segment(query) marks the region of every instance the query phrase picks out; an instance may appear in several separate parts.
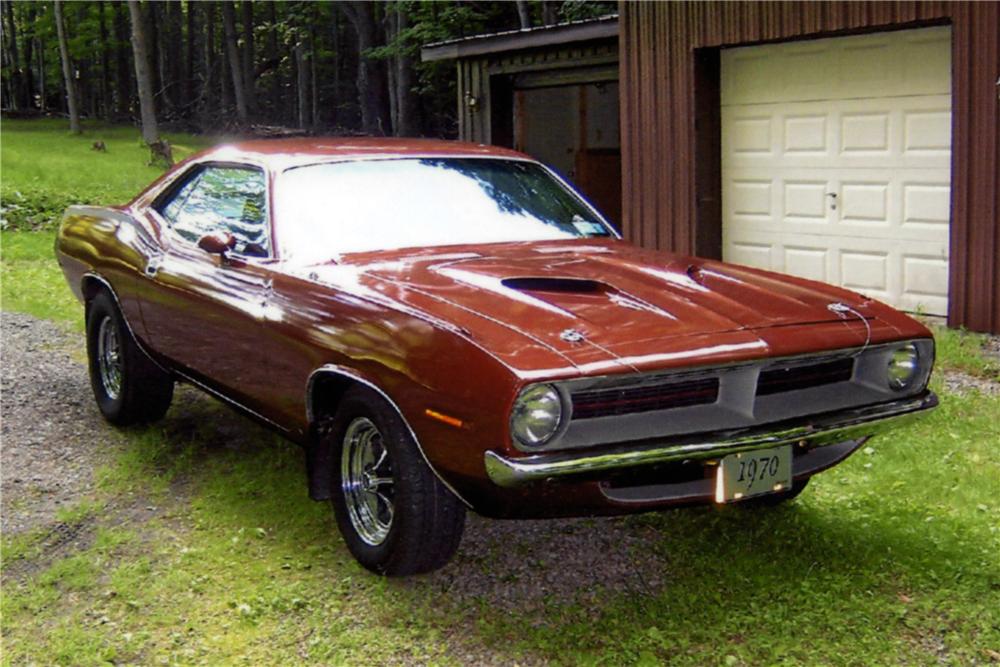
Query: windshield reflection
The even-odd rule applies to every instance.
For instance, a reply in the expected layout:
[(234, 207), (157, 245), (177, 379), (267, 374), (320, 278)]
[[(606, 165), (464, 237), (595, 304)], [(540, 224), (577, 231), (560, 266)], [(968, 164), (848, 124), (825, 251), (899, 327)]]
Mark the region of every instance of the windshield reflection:
[(327, 261), (348, 253), (417, 247), (612, 236), (608, 226), (577, 196), (536, 163), (501, 159), (465, 158), (408, 158), (320, 164), (292, 169), (283, 174), (276, 189), (276, 214), (284, 256), (304, 263)]

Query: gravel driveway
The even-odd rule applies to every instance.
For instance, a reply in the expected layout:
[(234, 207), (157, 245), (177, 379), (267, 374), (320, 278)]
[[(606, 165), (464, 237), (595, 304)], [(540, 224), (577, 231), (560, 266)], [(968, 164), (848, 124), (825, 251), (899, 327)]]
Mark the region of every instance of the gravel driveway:
[(53, 324), (20, 314), (3, 312), (0, 321), (2, 325), (2, 391), (0, 405), (2, 448), (0, 452), (0, 491), (2, 495), (0, 529), (6, 536), (53, 522), (59, 508), (76, 502), (92, 489), (94, 468), (106, 460), (109, 445), (120, 442), (121, 436), (106, 425), (93, 407), (86, 367), (70, 355), (81, 347), (81, 334), (69, 333)]

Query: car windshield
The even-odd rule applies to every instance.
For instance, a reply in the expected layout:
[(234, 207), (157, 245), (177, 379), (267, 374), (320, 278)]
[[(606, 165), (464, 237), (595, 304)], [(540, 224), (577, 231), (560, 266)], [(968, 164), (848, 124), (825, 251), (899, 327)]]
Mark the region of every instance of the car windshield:
[(476, 158), (402, 158), (318, 164), (290, 169), (283, 173), (276, 187), (275, 208), (279, 239), (284, 257), (304, 262), (327, 261), (349, 253), (394, 249), (469, 244), (562, 239), (612, 236), (609, 227), (575, 194), (537, 163), (515, 160)]

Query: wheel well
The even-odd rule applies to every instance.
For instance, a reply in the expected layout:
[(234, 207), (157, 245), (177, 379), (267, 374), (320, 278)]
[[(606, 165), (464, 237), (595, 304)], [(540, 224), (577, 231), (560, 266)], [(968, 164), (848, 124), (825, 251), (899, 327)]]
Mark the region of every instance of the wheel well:
[(332, 416), (336, 411), (342, 397), (350, 388), (365, 386), (362, 382), (348, 376), (331, 372), (321, 372), (315, 376), (310, 386), (310, 393), (307, 398), (310, 421), (314, 424), (323, 418)]
[(334, 415), (344, 395), (352, 388), (367, 386), (363, 382), (336, 372), (324, 371), (317, 374), (310, 382), (307, 400), (307, 410), (310, 420), (307, 450), (307, 467), (309, 494), (313, 500), (326, 500), (330, 498), (332, 490), (330, 476), (333, 464), (328, 441), (324, 441), (319, 428), (323, 421)]
[(110, 290), (102, 280), (94, 276), (89, 275), (84, 277), (81, 287), (81, 291), (85, 306), (89, 307), (90, 302), (102, 291), (108, 291), (110, 294)]

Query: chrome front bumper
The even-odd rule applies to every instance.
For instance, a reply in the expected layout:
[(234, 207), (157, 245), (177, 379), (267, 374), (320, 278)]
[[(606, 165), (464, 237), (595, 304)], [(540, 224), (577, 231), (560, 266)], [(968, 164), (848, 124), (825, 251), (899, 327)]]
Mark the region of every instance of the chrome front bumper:
[(489, 450), (485, 455), (486, 472), (492, 481), (502, 487), (514, 487), (526, 483), (576, 475), (589, 474), (655, 464), (713, 460), (731, 454), (787, 444), (801, 444), (808, 447), (816, 447), (869, 437), (906, 421), (937, 406), (938, 400), (933, 392), (927, 391), (920, 395), (886, 403), (839, 411), (774, 425), (676, 438), (668, 442), (616, 447), (599, 451), (580, 450), (549, 453), (510, 458)]

